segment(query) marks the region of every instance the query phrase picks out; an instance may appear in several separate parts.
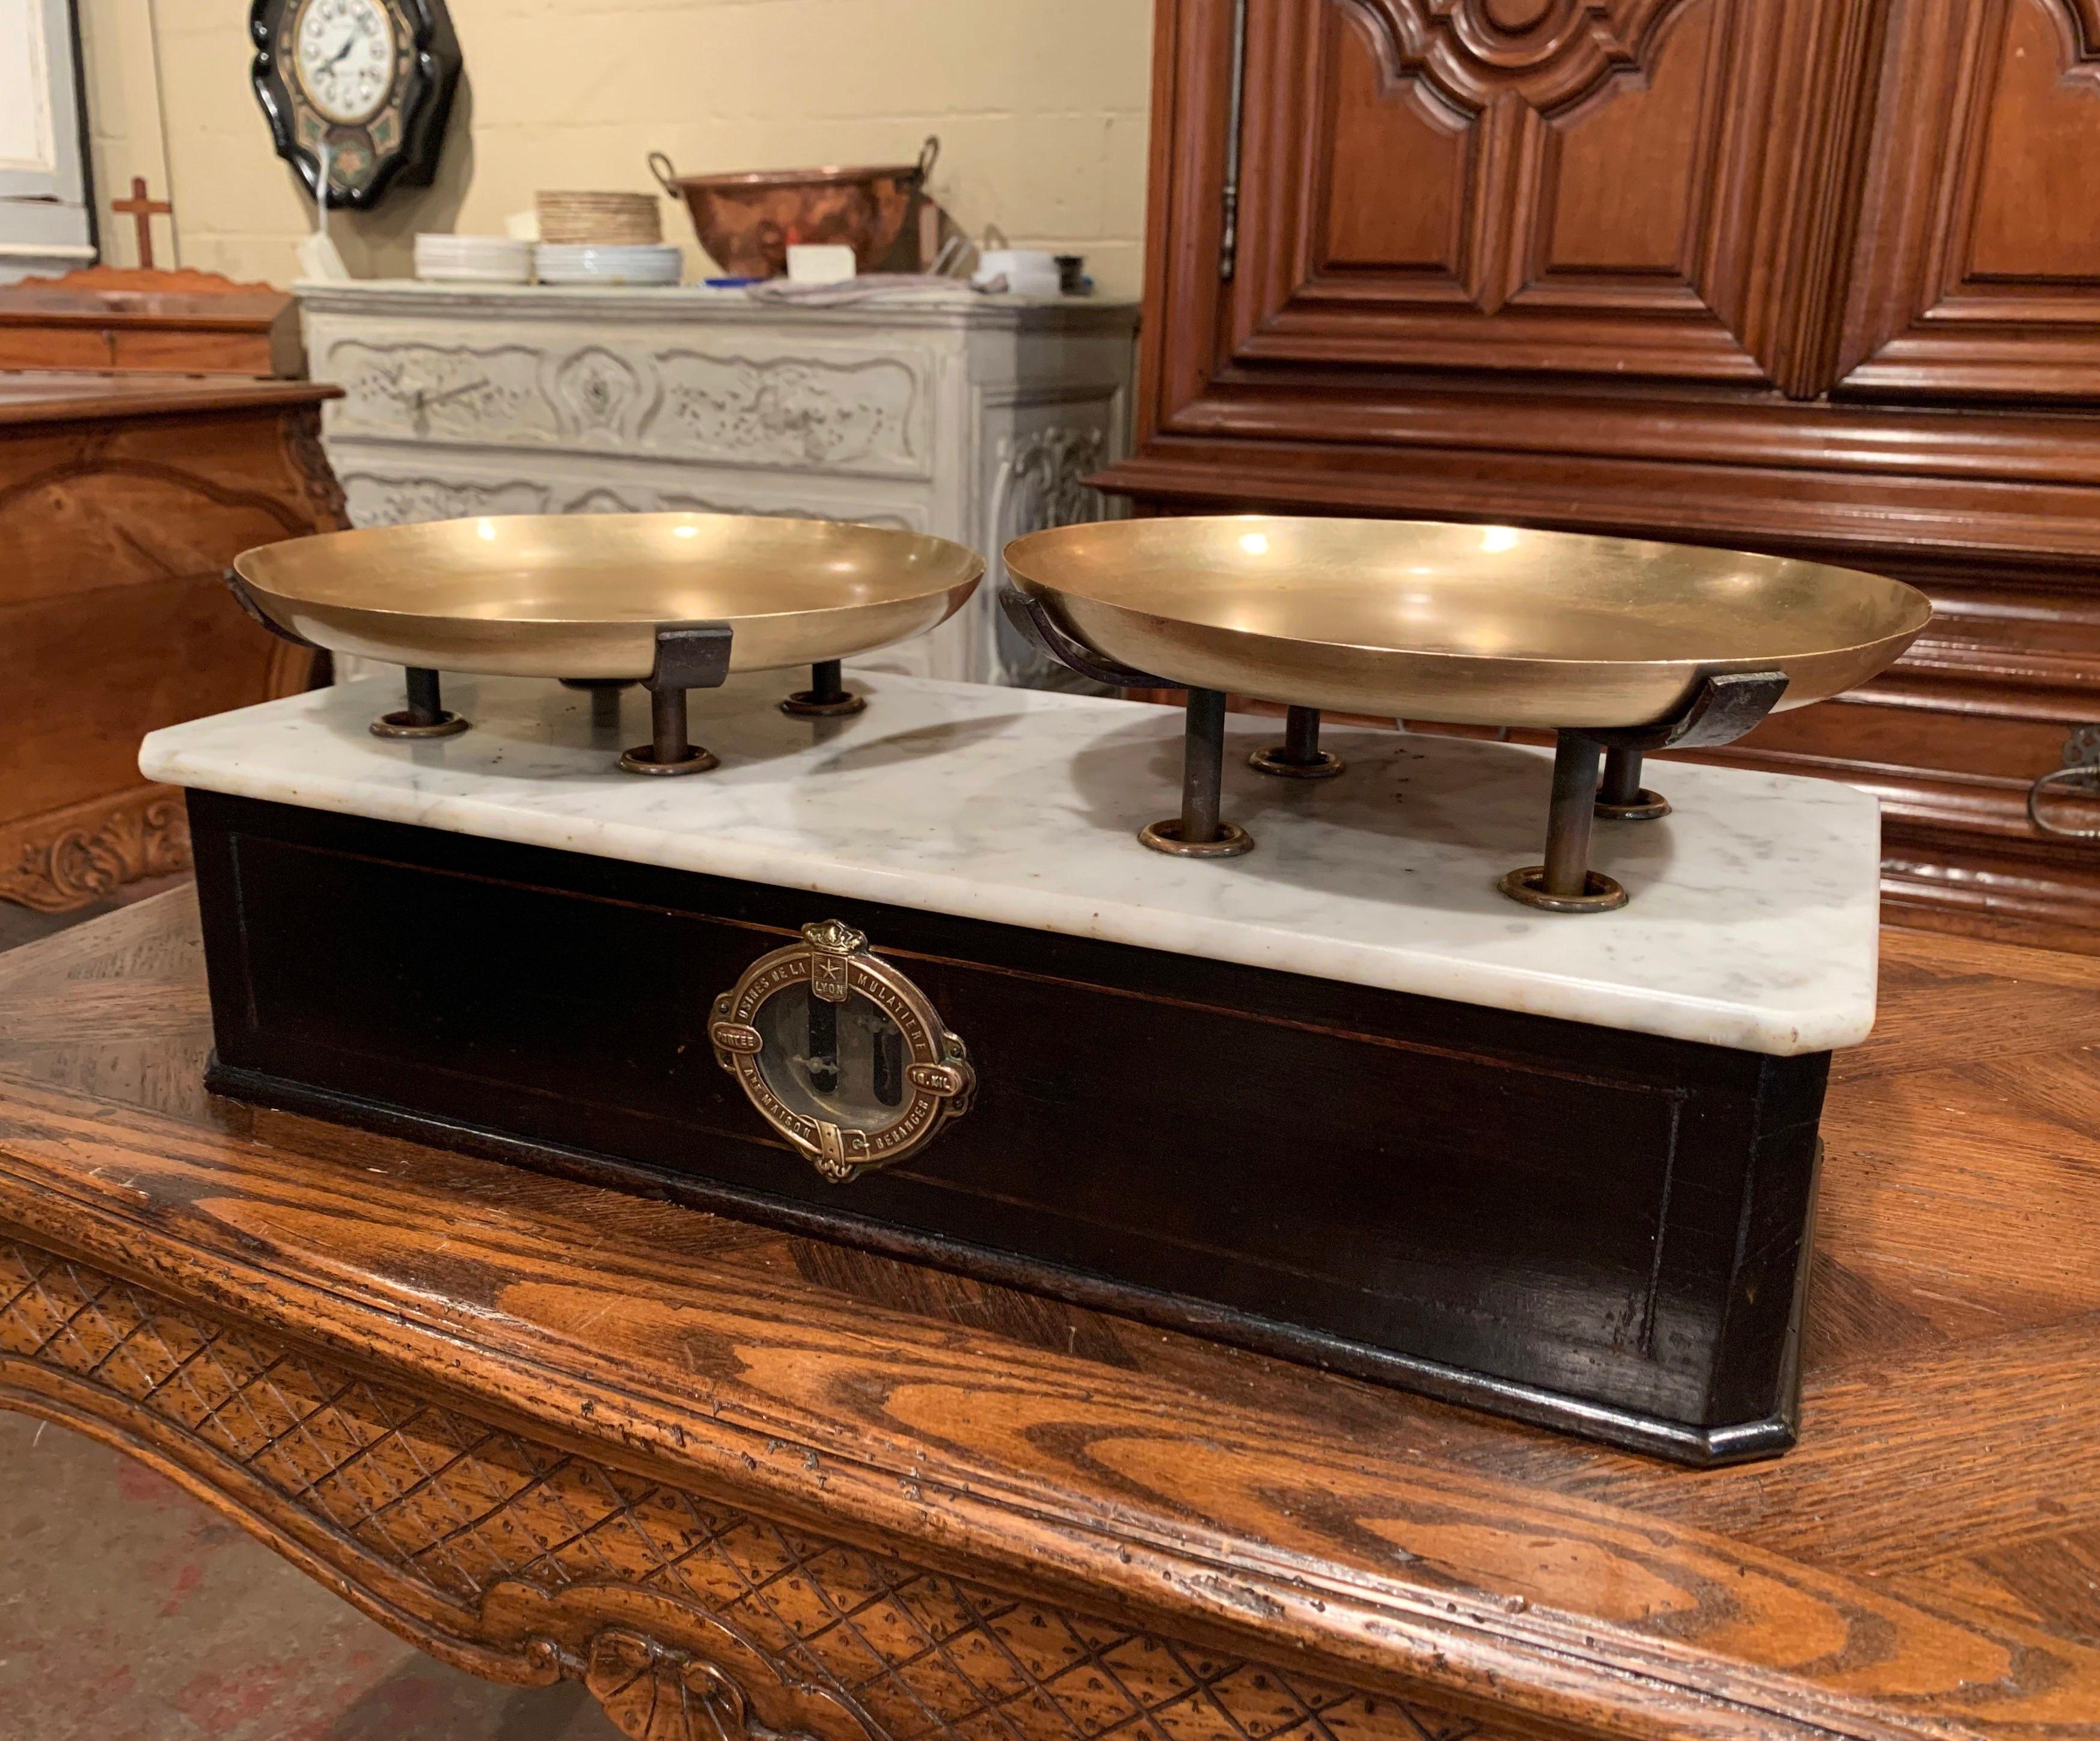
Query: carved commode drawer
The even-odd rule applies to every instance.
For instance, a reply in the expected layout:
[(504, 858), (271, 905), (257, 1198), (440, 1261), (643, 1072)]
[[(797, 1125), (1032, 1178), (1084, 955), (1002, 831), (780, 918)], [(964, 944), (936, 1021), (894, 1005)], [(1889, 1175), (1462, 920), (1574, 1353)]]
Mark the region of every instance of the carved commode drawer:
[(935, 355), (924, 345), (880, 348), (867, 342), (799, 343), (776, 333), (741, 336), (704, 348), (660, 331), (567, 348), (526, 322), (481, 324), (461, 342), (342, 337), (331, 342), (325, 362), (346, 392), (330, 426), (332, 437), (624, 453), (732, 466), (821, 467), (843, 475), (919, 479), (929, 474)]

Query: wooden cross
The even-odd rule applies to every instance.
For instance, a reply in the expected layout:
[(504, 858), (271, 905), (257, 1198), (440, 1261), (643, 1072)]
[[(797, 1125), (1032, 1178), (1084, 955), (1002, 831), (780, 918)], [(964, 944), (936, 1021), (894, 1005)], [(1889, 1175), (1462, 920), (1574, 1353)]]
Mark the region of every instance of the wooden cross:
[(154, 266), (152, 236), (152, 218), (157, 214), (171, 214), (173, 206), (168, 202), (152, 200), (148, 196), (148, 183), (143, 177), (132, 178), (130, 198), (113, 201), (111, 205), (112, 212), (133, 216), (136, 228), (139, 268), (150, 271)]

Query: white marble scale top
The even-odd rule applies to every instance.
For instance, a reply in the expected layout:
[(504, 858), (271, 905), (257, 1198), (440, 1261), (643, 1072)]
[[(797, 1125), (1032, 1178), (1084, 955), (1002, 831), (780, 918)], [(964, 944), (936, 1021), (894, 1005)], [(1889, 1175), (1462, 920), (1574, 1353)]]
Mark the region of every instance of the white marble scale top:
[(593, 729), (589, 696), (545, 682), (448, 677), (444, 698), (474, 728), (448, 740), (377, 740), (367, 725), (400, 703), (399, 685), (376, 677), (172, 727), (145, 739), (140, 766), (150, 778), (244, 796), (956, 915), (1775, 1055), (1821, 1051), (1864, 1039), (1874, 1016), (1880, 831), (1876, 800), (1839, 782), (1670, 762), (1651, 776), (1675, 809), (1661, 822), (1597, 823), (1592, 862), (1627, 887), (1631, 903), (1616, 913), (1559, 916), (1527, 910), (1497, 892), (1501, 873), (1541, 857), (1551, 756), (1535, 748), (1416, 734), (1330, 728), (1322, 741), (1349, 763), (1342, 778), (1308, 782), (1262, 776), (1245, 765), (1247, 751), (1281, 738), (1280, 720), (1229, 716), (1223, 813), (1253, 833), (1257, 849), (1239, 858), (1191, 862), (1146, 851), (1135, 831), (1178, 810), (1181, 712), (1131, 703), (856, 672), (868, 709), (845, 721), (792, 720), (774, 705), (801, 674), (762, 672), (691, 696), (692, 737), (721, 757), (717, 771), (666, 780), (617, 772), (616, 752), (648, 737), (646, 693), (629, 690), (619, 729)]

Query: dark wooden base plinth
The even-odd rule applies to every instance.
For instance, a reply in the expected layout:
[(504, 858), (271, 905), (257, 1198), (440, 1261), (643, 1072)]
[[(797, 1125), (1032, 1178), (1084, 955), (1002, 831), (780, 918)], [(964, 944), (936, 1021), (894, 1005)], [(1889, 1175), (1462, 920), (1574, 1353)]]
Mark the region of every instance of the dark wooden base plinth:
[[(210, 1083), (218, 1091), (717, 1209), (917, 1258), (1682, 1461), (1708, 1464), (1776, 1454), (1793, 1440), (1795, 1356), (1827, 1056), (1777, 1059), (918, 911), (196, 792), (190, 800), (218, 1044)], [(976, 1103), (924, 1152), (838, 1187), (773, 1136), (708, 1045), (709, 1005), (754, 959), (825, 917), (852, 924), (929, 994), (977, 1066)]]

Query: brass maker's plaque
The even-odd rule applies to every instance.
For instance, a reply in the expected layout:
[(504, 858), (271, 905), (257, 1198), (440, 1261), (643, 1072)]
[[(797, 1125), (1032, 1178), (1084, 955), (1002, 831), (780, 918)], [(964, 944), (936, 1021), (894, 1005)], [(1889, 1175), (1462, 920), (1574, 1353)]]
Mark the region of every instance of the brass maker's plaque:
[(709, 1036), (718, 1064), (735, 1075), (759, 1113), (836, 1184), (898, 1161), (927, 1144), (948, 1120), (966, 1111), (975, 1079), (963, 1042), (947, 1029), (926, 995), (893, 966), (871, 953), (864, 935), (835, 919), (804, 926), (801, 942), (771, 952), (752, 963), (735, 986), (714, 1001)]

